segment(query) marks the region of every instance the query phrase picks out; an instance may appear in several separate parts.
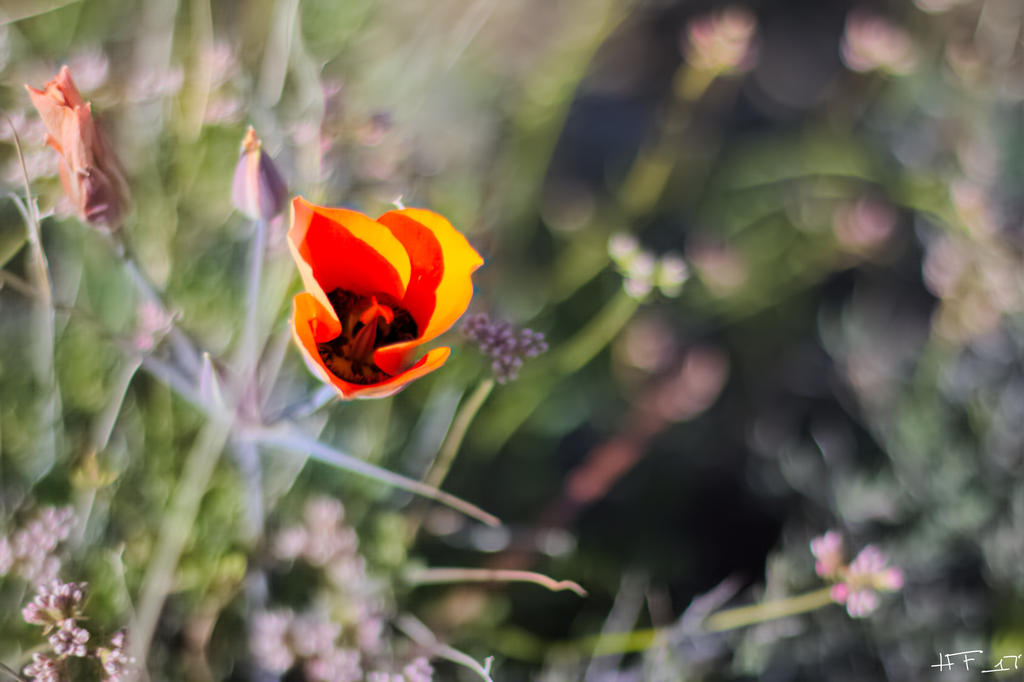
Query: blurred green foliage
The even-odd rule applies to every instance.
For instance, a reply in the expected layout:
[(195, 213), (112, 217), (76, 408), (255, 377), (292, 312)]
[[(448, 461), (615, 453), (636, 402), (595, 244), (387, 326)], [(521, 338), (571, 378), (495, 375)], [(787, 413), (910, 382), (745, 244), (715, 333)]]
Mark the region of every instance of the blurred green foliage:
[[(90, 582), (89, 618), (98, 638), (132, 622), (189, 458), (208, 420), (176, 386), (155, 365), (188, 365), (169, 334), (140, 347), (143, 299), (112, 238), (82, 224), (63, 198), (55, 161), (22, 83), (39, 87), (67, 62), (125, 165), (134, 198), (124, 231), (139, 269), (162, 294), (179, 330), (204, 351), (226, 387), (241, 341), (252, 226), (231, 207), (231, 182), (245, 126), (253, 124), (295, 194), (377, 215), (397, 200), (443, 213), (485, 256), (471, 310), (545, 332), (550, 352), (526, 362), (518, 379), (486, 394), (443, 487), (499, 516), (506, 526), (492, 530), (387, 486), (276, 447), (247, 447), (242, 423), (228, 438), (188, 531), (147, 660), (152, 679), (262, 679), (252, 639), (257, 616), (274, 609), (324, 609), (351, 645), (363, 624), (380, 621), (388, 645), (363, 662), (396, 669), (411, 655), (432, 654), (438, 680), (474, 677), (408, 633), (407, 612), (477, 660), (494, 655), (493, 679), (921, 679), (940, 653), (982, 648), (986, 664), (1021, 651), (1024, 502), (1018, 482), (1024, 450), (1024, 299), (1020, 39), (1024, 15), (1015, 0), (923, 0), (873, 3), (749, 2), (745, 13), (727, 15), (716, 3), (450, 0), (429, 3), (266, 0), (236, 3), (93, 0), (64, 4), (21, 0), (0, 12), (0, 105), (21, 140), (53, 285), (53, 309), (41, 305), (22, 216), (23, 178), (6, 120), (0, 139), (0, 528), (10, 536), (43, 505), (72, 505), (79, 525), (64, 546), (61, 579)], [(290, 296), (299, 288), (284, 240), (286, 215), (270, 222), (256, 328), (268, 338), (260, 359), (259, 418), (289, 414), (320, 441), (412, 479), (424, 479), (460, 407), (489, 373), (490, 362), (453, 330), (454, 356), (442, 369), (388, 400), (338, 403), (300, 414), (319, 387), (289, 343)], [(875, 543), (905, 572), (906, 586), (866, 619), (852, 619), (840, 606), (723, 633), (700, 632), (701, 618), (725, 606), (784, 598), (820, 587), (807, 542), (830, 528), (845, 532), (848, 552)], [(359, 542), (344, 558), (366, 567), (347, 589), (307, 558), (281, 558), (276, 542), (322, 495), (339, 499)], [(412, 585), (406, 571), (415, 566), (531, 569), (584, 584), (588, 599), (526, 585)], [(13, 574), (0, 580), (0, 661), (20, 668), (43, 638), (18, 617), (32, 587)], [(658, 263), (678, 257), (689, 275), (678, 297), (640, 289)], [(40, 334), (47, 312), (53, 319), (52, 383)], [(614, 650), (612, 633), (627, 633), (629, 655), (588, 655)], [(629, 268), (616, 259), (615, 243), (632, 248)]]

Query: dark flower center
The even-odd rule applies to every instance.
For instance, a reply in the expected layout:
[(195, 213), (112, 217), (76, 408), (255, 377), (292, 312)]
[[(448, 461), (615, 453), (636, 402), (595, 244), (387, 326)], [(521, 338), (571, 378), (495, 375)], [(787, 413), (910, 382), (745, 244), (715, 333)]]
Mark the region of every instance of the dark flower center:
[(396, 343), (415, 339), (418, 335), (418, 326), (409, 312), (394, 305), (384, 303), (375, 296), (365, 296), (341, 289), (336, 289), (328, 294), (328, 298), (342, 326), (342, 331), (336, 338), (318, 345), (318, 351), (327, 368), (336, 376), (345, 381), (360, 384), (379, 383), (390, 376), (374, 364), (373, 355), (376, 348)]

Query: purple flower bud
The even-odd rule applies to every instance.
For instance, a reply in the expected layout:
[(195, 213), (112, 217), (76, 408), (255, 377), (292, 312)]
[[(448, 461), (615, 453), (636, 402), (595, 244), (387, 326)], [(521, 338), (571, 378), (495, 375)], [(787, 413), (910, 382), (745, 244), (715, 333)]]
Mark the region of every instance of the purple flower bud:
[(232, 198), (236, 208), (252, 220), (270, 220), (279, 214), (283, 208), (287, 197), (287, 187), (273, 161), (262, 149), (262, 143), (250, 125), (242, 144), (242, 149), (235, 172), (233, 182)]
[(814, 538), (810, 543), (810, 549), (816, 560), (815, 569), (817, 574), (821, 577), (827, 577), (837, 574), (843, 563), (843, 540), (841, 534), (836, 531), (829, 531), (822, 536)]
[(503, 355), (496, 358), (492, 363), (492, 371), (498, 383), (503, 384), (516, 379), (523, 363), (520, 357), (513, 355)]
[(516, 379), (525, 359), (535, 357), (548, 349), (544, 334), (530, 329), (524, 329), (517, 332), (511, 324), (502, 320), (492, 320), (487, 314), (479, 313), (469, 318), (463, 328), (465, 336), (476, 344), (481, 353), (492, 358), (491, 369), (496, 380), (503, 384)]
[(536, 356), (548, 350), (548, 345), (542, 332), (538, 332), (527, 328), (521, 331), (519, 341), (519, 347), (524, 357), (531, 358)]

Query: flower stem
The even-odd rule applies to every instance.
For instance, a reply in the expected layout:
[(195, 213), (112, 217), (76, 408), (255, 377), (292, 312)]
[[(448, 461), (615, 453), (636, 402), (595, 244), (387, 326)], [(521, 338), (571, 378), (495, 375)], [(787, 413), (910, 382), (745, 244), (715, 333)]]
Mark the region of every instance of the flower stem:
[(240, 360), (237, 366), (246, 377), (251, 372), (255, 371), (255, 357), (258, 353), (260, 345), (256, 336), (257, 313), (260, 300), (260, 283), (262, 276), (266, 246), (266, 222), (262, 220), (255, 220), (253, 227), (254, 231), (251, 243), (246, 297), (245, 318), (242, 330), (242, 336), (238, 351)]
[(580, 370), (608, 345), (631, 319), (639, 306), (639, 302), (621, 290), (607, 301), (586, 326), (563, 344), (550, 357), (538, 359), (535, 370), (530, 368), (531, 378), (519, 385), (511, 385), (496, 398), (494, 408), (490, 414), (485, 436), (488, 448), (496, 450), (526, 421), (554, 388), (560, 378)]
[[(435, 458), (423, 479), (425, 485), (438, 489), (448, 474), (471, 423), (494, 388), (495, 382), (494, 377), (488, 377), (480, 382), (470, 396), (463, 401), (455, 415)], [(420, 529), (424, 515), (420, 513), (412, 513), (409, 519), (406, 536), (406, 542), (409, 547), (414, 543)]]
[[(830, 586), (818, 590), (787, 598), (719, 611), (710, 615), (695, 634), (723, 632), (768, 621), (814, 611), (832, 603)], [(579, 655), (593, 656), (639, 652), (650, 648), (673, 631), (673, 627), (661, 628), (652, 628), (616, 633), (605, 633), (578, 640), (571, 648)]]
[(582, 368), (608, 344), (613, 340), (635, 313), (639, 305), (637, 300), (620, 290), (614, 297), (610, 299), (591, 321), (561, 348), (555, 358), (555, 363), (558, 373), (564, 375), (572, 374)]
[(783, 599), (763, 602), (747, 606), (723, 610), (710, 615), (706, 620), (704, 629), (708, 632), (722, 632), (763, 622), (813, 611), (833, 603), (831, 596), (831, 587), (825, 587), (814, 591)]
[(17, 132), (12, 122), (7, 118), (21, 168), (25, 194), (24, 204), (15, 194), (10, 194), (25, 221), (27, 239), (32, 257), (31, 281), (38, 294), (32, 316), (32, 327), (37, 340), (33, 347), (30, 357), (38, 382), (47, 390), (40, 406), (40, 420), (43, 427), (38, 435), (38, 472), (40, 476), (56, 461), (57, 441), (62, 414), (59, 387), (54, 363), (56, 318), (53, 297), (53, 289), (48, 262), (42, 243), (41, 226), (37, 203), (32, 193), (24, 155)]
[(405, 580), (411, 585), (421, 585), (478, 582), (527, 582), (542, 586), (551, 591), (560, 591), (569, 590), (581, 597), (587, 596), (586, 590), (577, 583), (569, 580), (556, 580), (545, 575), (530, 571), (506, 569), (439, 568), (410, 569), (405, 575)]
[(438, 489), (445, 479), (453, 463), (457, 453), (474, 418), (494, 388), (495, 380), (491, 376), (480, 382), (474, 391), (463, 403), (456, 414), (451, 426), (433, 463), (424, 479), (425, 484)]

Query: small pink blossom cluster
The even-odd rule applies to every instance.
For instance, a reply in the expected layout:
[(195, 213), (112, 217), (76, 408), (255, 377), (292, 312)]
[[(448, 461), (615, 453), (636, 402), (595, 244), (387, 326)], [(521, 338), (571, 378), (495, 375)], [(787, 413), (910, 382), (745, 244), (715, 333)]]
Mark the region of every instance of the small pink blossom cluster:
[(745, 8), (733, 6), (712, 14), (701, 17), (691, 22), (687, 28), (688, 45), (684, 52), (689, 63), (695, 68), (715, 73), (725, 73), (749, 68), (753, 64), (754, 50), (753, 45), (757, 27), (755, 16)]
[(115, 633), (111, 638), (110, 647), (99, 647), (96, 651), (96, 655), (103, 667), (107, 682), (119, 682), (130, 678), (134, 660), (127, 652), (127, 633), (122, 630)]
[(854, 10), (847, 18), (840, 49), (842, 60), (847, 67), (856, 72), (880, 71), (895, 75), (904, 75), (913, 71), (917, 62), (917, 49), (909, 35), (900, 28), (883, 17), (869, 13), (863, 10)]
[(856, 618), (867, 617), (879, 607), (879, 591), (899, 591), (905, 582), (901, 568), (888, 566), (888, 559), (882, 552), (872, 545), (865, 546), (849, 565), (844, 562), (843, 538), (839, 532), (829, 531), (823, 535), (815, 538), (810, 542), (810, 549), (816, 560), (815, 569), (817, 575), (832, 583), (831, 596), (836, 603), (844, 604), (850, 616)]
[(257, 614), (254, 620), (250, 640), (250, 649), (260, 666), (273, 673), (283, 673), (300, 664), (306, 677), (311, 682), (335, 680), (339, 682), (353, 682), (362, 678), (359, 650), (339, 647), (336, 642), (341, 632), (340, 626), (317, 614), (309, 613), (298, 615), (289, 609), (280, 609)]
[(361, 653), (372, 655), (379, 653), (384, 642), (382, 637), (385, 619), (385, 607), (379, 595), (379, 585), (368, 575), (366, 559), (357, 551), (359, 543), (354, 529), (345, 522), (345, 511), (340, 502), (331, 498), (319, 497), (307, 501), (301, 523), (284, 527), (273, 536), (270, 545), (273, 556), (284, 561), (301, 561), (323, 572), (328, 584), (321, 593), (322, 603), (331, 604), (330, 610), (344, 612), (345, 618), (342, 627), (351, 630), (349, 639)]
[(339, 501), (325, 497), (318, 497), (309, 501), (305, 507), (303, 523), (284, 528), (276, 534), (272, 546), (275, 557), (286, 561), (301, 559), (313, 567), (323, 570), (331, 582), (338, 586), (347, 587), (366, 580), (365, 560), (358, 552), (358, 539), (354, 529), (344, 522), (344, 509)]
[(28, 624), (42, 625), (48, 631), (68, 621), (72, 621), (80, 616), (87, 593), (87, 583), (64, 583), (58, 580), (54, 580), (47, 584), (43, 584), (38, 587), (36, 597), (22, 611), (23, 618)]
[[(257, 662), (268, 671), (279, 674), (300, 667), (307, 682), (357, 682), (364, 679), (361, 651), (338, 643), (342, 630), (340, 625), (315, 612), (297, 614), (288, 608), (259, 613), (255, 618), (250, 639), (250, 648)], [(413, 660), (398, 673), (371, 671), (366, 673), (365, 679), (383, 682), (431, 682), (434, 672), (427, 659), (421, 657)]]
[(63, 678), (61, 668), (56, 660), (46, 655), (39, 653), (34, 653), (32, 663), (28, 664), (23, 670), (24, 675), (34, 682), (61, 682)]
[[(281, 529), (271, 539), (271, 551), (277, 560), (302, 562), (322, 572), (327, 581), (315, 599), (320, 609), (297, 614), (288, 608), (260, 613), (253, 621), (249, 647), (258, 663), (267, 670), (278, 673), (299, 669), (309, 682), (375, 679), (406, 682), (429, 682), (433, 671), (426, 659), (416, 659), (397, 672), (373, 672), (367, 661), (391, 660), (390, 650), (383, 636), (387, 608), (379, 592), (379, 586), (368, 574), (355, 531), (346, 521), (344, 508), (336, 499), (317, 496), (306, 503), (301, 522)], [(326, 613), (341, 615), (328, 619)]]
[(52, 581), (57, 575), (61, 566), (61, 560), (55, 553), (60, 543), (67, 539), (74, 525), (73, 511), (71, 507), (54, 508), (48, 507), (40, 510), (37, 515), (23, 527), (17, 529), (7, 536), (0, 537), (0, 576), (9, 575), (17, 575), (31, 583), (40, 583)]
[(99, 647), (92, 651), (87, 646), (92, 634), (79, 623), (87, 593), (87, 585), (83, 583), (65, 583), (54, 579), (48, 584), (39, 585), (35, 598), (22, 610), (23, 619), (29, 624), (43, 626), (44, 634), (49, 634), (48, 641), (51, 651), (47, 653), (38, 652), (33, 655), (33, 660), (23, 671), (28, 678), (37, 682), (58, 682), (66, 678), (64, 674), (65, 661), (70, 658), (93, 658), (99, 661), (105, 673), (103, 679), (107, 682), (119, 682), (125, 678), (131, 661), (125, 650), (125, 632), (118, 632), (113, 636), (109, 647)]

